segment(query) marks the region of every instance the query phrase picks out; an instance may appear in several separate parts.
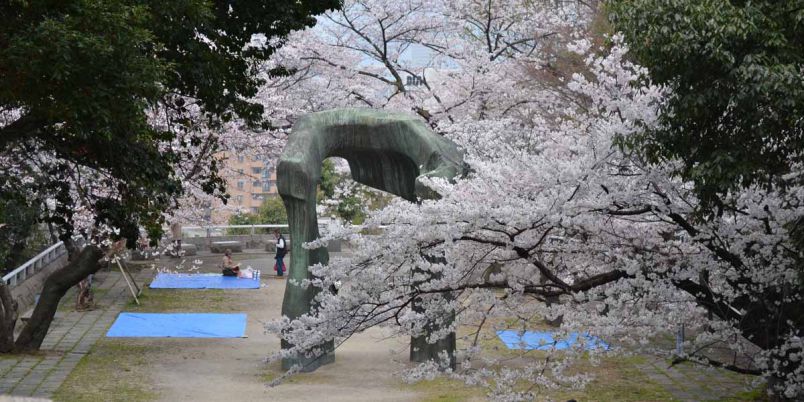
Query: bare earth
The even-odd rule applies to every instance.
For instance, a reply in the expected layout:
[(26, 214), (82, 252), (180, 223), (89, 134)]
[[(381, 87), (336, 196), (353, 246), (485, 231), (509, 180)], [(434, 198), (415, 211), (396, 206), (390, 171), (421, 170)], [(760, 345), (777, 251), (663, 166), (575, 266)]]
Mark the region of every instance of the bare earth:
[[(157, 341), (163, 353), (150, 357), (148, 370), (154, 382), (154, 390), (162, 401), (192, 400), (197, 401), (255, 401), (274, 400), (297, 401), (408, 401), (420, 399), (415, 393), (403, 390), (399, 380), (392, 375), (401, 366), (393, 361), (406, 357), (405, 345), (396, 339), (384, 340), (379, 330), (363, 334), (348, 341), (337, 350), (335, 363), (323, 367), (311, 374), (301, 374), (276, 387), (267, 386), (268, 379), (280, 374), (278, 363), (265, 363), (265, 357), (280, 347), (278, 338), (263, 331), (263, 322), (280, 317), (281, 305), (285, 282), (265, 274), (261, 281), (268, 286), (257, 290), (240, 290), (233, 301), (239, 308), (234, 310), (248, 313), (247, 339), (165, 339)], [(198, 306), (201, 312), (204, 306)]]
[[(320, 368), (313, 373), (295, 375), (274, 388), (266, 384), (283, 373), (278, 362), (266, 363), (265, 358), (280, 349), (279, 338), (264, 332), (264, 322), (279, 318), (286, 280), (276, 279), (270, 269), (274, 260), (264, 255), (246, 254), (237, 259), (243, 265), (263, 270), (262, 288), (254, 290), (196, 290), (148, 289), (141, 298), (142, 306), (127, 305), (127, 310), (139, 312), (242, 312), (248, 315), (247, 338), (228, 339), (146, 338), (102, 339), (83, 359), (57, 393), (56, 399), (62, 401), (132, 400), (193, 401), (260, 401), (269, 400), (302, 401), (482, 401), (486, 390), (467, 386), (462, 383), (436, 380), (409, 386), (400, 381), (398, 372), (407, 365), (407, 339), (387, 338), (379, 328), (355, 336), (337, 349), (335, 363)], [(580, 361), (577, 368), (597, 377), (586, 390), (546, 390), (537, 400), (583, 400), (596, 401), (619, 400), (642, 401), (678, 400), (748, 400), (739, 392), (746, 391), (744, 378), (690, 366), (669, 369), (664, 361), (638, 357), (615, 357), (602, 362), (599, 367)], [(217, 272), (218, 256), (205, 257), (200, 272)], [(513, 352), (497, 349), (503, 346), (495, 339), (488, 352), (505, 357)], [(161, 263), (176, 264), (170, 260)]]

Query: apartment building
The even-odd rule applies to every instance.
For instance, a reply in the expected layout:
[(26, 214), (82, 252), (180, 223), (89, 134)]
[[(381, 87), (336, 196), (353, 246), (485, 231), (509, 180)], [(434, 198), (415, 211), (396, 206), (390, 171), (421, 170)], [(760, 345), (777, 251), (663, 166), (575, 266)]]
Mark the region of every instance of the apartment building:
[(276, 170), (271, 161), (263, 158), (255, 158), (228, 152), (224, 152), (220, 156), (223, 163), (223, 175), (227, 182), (227, 190), (230, 195), (228, 206), (233, 207), (218, 211), (212, 211), (222, 220), (226, 220), (237, 211), (257, 213), (265, 198), (278, 195), (276, 184)]

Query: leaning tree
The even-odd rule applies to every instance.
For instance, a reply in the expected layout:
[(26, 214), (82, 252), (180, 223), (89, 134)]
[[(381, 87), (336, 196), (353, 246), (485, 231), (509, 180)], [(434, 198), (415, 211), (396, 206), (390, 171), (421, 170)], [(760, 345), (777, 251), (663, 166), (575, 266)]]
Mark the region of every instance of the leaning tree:
[[(183, 193), (200, 192), (225, 197), (214, 154), (221, 149), (226, 128), (233, 123), (255, 127), (261, 123), (264, 107), (250, 100), (263, 82), (256, 68), (282, 45), (288, 32), (314, 25), (314, 15), (339, 5), (335, 0), (227, 2), (88, 1), (8, 2), (0, 5), (0, 188), (2, 201), (25, 204), (37, 211), (37, 221), (54, 224), (71, 252), (71, 262), (48, 278), (30, 321), (12, 345), (12, 324), (4, 327), (2, 351), (39, 348), (62, 295), (80, 280), (99, 269), (105, 239), (126, 238), (133, 247), (140, 227), (145, 227), (153, 239), (159, 237), (165, 212), (174, 209)], [(3, 322), (12, 323), (16, 313), (13, 302), (3, 297)], [(76, 253), (72, 239), (75, 234), (87, 237), (91, 244)]]

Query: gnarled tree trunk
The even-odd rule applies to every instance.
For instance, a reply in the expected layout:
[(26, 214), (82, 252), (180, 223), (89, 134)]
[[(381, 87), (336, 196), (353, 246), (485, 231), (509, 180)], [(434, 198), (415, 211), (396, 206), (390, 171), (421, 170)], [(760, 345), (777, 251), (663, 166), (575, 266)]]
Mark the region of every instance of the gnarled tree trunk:
[(14, 350), (14, 330), (18, 314), (18, 304), (13, 298), (9, 288), (4, 281), (0, 281), (0, 353), (7, 353)]
[(39, 300), (28, 323), (23, 329), (15, 344), (18, 350), (37, 350), (41, 345), (56, 313), (59, 302), (69, 289), (91, 274), (95, 273), (101, 266), (98, 261), (104, 256), (102, 250), (94, 245), (87, 245), (68, 264), (52, 273), (46, 280)]

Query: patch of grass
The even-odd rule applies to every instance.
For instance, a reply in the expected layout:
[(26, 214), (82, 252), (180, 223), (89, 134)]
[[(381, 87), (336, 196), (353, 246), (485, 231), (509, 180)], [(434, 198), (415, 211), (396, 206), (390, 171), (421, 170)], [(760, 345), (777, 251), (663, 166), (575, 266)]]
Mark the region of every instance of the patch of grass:
[(594, 379), (584, 388), (580, 390), (566, 390), (546, 391), (543, 395), (548, 398), (558, 400), (599, 401), (668, 401), (673, 400), (672, 396), (663, 386), (652, 381), (640, 371), (637, 366), (646, 362), (645, 358), (640, 356), (619, 356), (600, 359), (600, 363), (596, 366), (586, 359), (580, 360), (570, 368), (570, 372), (581, 373), (593, 375)]
[(770, 399), (767, 393), (767, 388), (765, 384), (752, 390), (740, 392), (732, 396), (719, 399), (713, 402), (769, 402)]
[(92, 349), (78, 364), (65, 381), (53, 396), (54, 401), (75, 401), (79, 402), (112, 401), (150, 401), (156, 399), (156, 395), (152, 390), (151, 385), (152, 381), (144, 368), (147, 362), (147, 354), (155, 350), (153, 346), (133, 345), (129, 340), (119, 340), (103, 339), (98, 341)]
[(18, 360), (20, 355), (16, 354), (6, 353), (2, 354), (0, 354), (0, 361), (11, 360)]
[[(330, 375), (324, 373), (320, 371), (315, 371), (310, 373), (297, 373), (283, 380), (283, 383), (294, 384), (325, 384), (334, 382), (334, 378)], [(285, 371), (281, 367), (281, 362), (276, 361), (270, 365), (260, 379), (266, 383), (270, 383), (285, 373)]]
[(140, 305), (136, 304), (132, 298), (125, 307), (125, 311), (138, 312), (225, 312), (241, 310), (241, 306), (234, 302), (238, 299), (235, 295), (228, 295), (225, 290), (215, 289), (194, 290), (190, 289), (152, 289), (145, 287), (142, 294), (138, 297)]
[[(583, 401), (673, 401), (673, 396), (659, 384), (653, 383), (635, 367), (639, 364), (644, 363), (644, 357), (615, 357), (602, 359), (599, 365), (594, 365), (587, 360), (581, 360), (570, 369), (571, 372), (592, 374), (595, 379), (584, 388), (579, 390), (564, 389), (552, 390), (532, 390), (536, 395), (536, 400), (566, 401), (572, 399)], [(431, 402), (447, 402), (473, 400), (484, 400), (486, 389), (468, 386), (460, 381), (444, 378), (439, 378), (434, 380), (418, 382), (404, 387), (422, 394), (422, 401)], [(522, 384), (522, 390), (529, 388), (530, 384)]]
[(420, 402), (442, 402), (479, 401), (485, 400), (485, 393), (483, 389), (479, 387), (471, 387), (460, 381), (442, 377), (434, 379), (421, 381), (411, 384), (405, 384), (402, 388), (406, 390), (413, 390), (421, 395)]
[[(600, 358), (598, 365), (593, 364), (588, 357), (581, 357), (567, 369), (567, 374), (588, 374), (594, 378), (585, 388), (578, 390), (568, 388), (554, 389), (532, 389), (538, 400), (551, 400), (564, 401), (572, 399), (580, 401), (673, 401), (672, 395), (660, 384), (653, 382), (639, 370), (638, 366), (647, 362), (643, 356), (608, 356)], [(548, 351), (508, 349), (491, 328), (487, 327), (479, 337), (479, 345), (483, 350), (482, 354), (488, 357), (501, 358), (513, 366), (524, 365), (531, 361), (544, 360), (553, 353)], [(555, 330), (536, 317), (528, 323), (528, 330)], [(521, 322), (510, 320), (501, 320), (497, 326), (507, 328), (521, 327)], [(523, 384), (519, 387), (523, 390), (530, 388), (531, 384)], [(430, 386), (438, 388), (437, 383)], [(464, 338), (464, 343), (471, 340)], [(444, 392), (445, 397), (450, 394)]]

